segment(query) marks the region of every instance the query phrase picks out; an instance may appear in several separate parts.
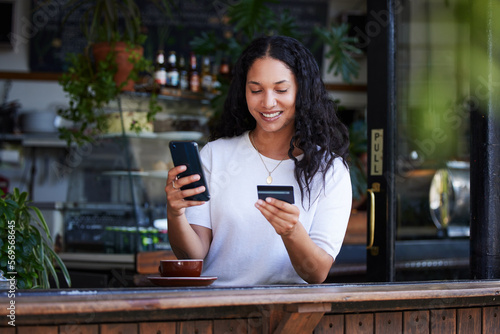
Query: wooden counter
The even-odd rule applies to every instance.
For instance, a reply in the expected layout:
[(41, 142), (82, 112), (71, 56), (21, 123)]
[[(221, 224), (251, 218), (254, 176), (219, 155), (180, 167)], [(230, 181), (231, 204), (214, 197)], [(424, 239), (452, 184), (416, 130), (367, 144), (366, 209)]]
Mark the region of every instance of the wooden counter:
[(375, 284), (338, 284), (225, 288), (208, 287), (186, 288), (149, 288), (78, 290), (15, 291), (15, 327), (8, 326), (8, 308), (11, 299), (4, 290), (0, 295), (0, 332), (6, 334), (21, 333), (102, 333), (154, 333), (312, 333), (370, 333), (500, 333), (500, 281), (487, 281)]

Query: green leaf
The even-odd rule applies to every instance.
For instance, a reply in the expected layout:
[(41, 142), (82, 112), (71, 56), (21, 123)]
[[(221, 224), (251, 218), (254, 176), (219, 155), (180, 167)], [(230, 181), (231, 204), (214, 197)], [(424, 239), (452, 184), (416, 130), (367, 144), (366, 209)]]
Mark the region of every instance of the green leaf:
[(319, 28), (315, 28), (315, 33), (328, 49), (325, 54), (325, 57), (329, 59), (330, 62), (327, 70), (329, 73), (333, 71), (335, 75), (341, 74), (344, 81), (349, 83), (352, 82), (352, 78), (357, 77), (359, 72), (359, 64), (354, 57), (354, 55), (362, 54), (362, 51), (355, 46), (358, 41), (356, 37), (348, 37), (349, 25), (345, 23), (338, 26), (333, 26), (327, 29)]
[(27, 272), (27, 271), (25, 266), (16, 266), (16, 271), (18, 274), (18, 275), (22, 276), (26, 276)]
[(199, 37), (197, 36), (191, 40), (190, 45), (193, 50), (196, 54), (205, 55), (213, 55), (219, 52), (224, 53), (228, 51), (228, 44), (226, 43), (217, 36), (215, 34), (212, 30), (209, 32), (202, 32)]
[(21, 246), (23, 242), (25, 238), (24, 238), (23, 234), (24, 230), (17, 230), (17, 232), (15, 236), (16, 236), (16, 247)]
[(42, 237), (39, 229), (36, 227), (32, 225), (31, 224), (25, 233), (26, 234), (25, 239), (25, 243), (33, 243), (33, 245), (40, 245), (42, 240)]
[(13, 195), (10, 196), (4, 201), (8, 204), (6, 205), (10, 205), (13, 209), (15, 209), (19, 208), (19, 204), (14, 200), (9, 198)]
[[(32, 262), (32, 264), (31, 265), (34, 271), (33, 271), (34, 273), (41, 272), (45, 270), (45, 268), (42, 262), (39, 262), (38, 258), (37, 261), (38, 262)], [(40, 261), (42, 261), (41, 258)]]
[(43, 266), (43, 262), (46, 256), (45, 253), (45, 247), (43, 247), (44, 240), (43, 242), (41, 235), (39, 240), (37, 247), (33, 248), (35, 249), (38, 249), (39, 251), (40, 256), (38, 260), (39, 260), (37, 264), (39, 264)]
[(52, 238), (48, 226), (41, 212), (38, 208), (34, 206), (30, 206), (29, 209), (33, 210), (36, 214), (38, 218), (38, 221), (45, 232), (47, 237), (51, 243), (52, 241), (53, 243)]
[(259, 32), (262, 33), (268, 30), (274, 15), (270, 8), (265, 4), (270, 3), (276, 3), (276, 1), (256, 0), (241, 0), (228, 9), (228, 15), (230, 18), (230, 23), (235, 25), (234, 29), (237, 31), (241, 31), (246, 37), (248, 41), (256, 37)]
[(61, 270), (68, 286), (71, 286), (71, 278), (69, 273), (65, 265), (62, 260), (59, 256), (52, 248), (48, 248), (47, 250), (51, 255), (53, 259), (55, 259), (58, 265), (58, 266)]
[(27, 192), (23, 192), (20, 194), (19, 195), (19, 191), (16, 187), (18, 195), (19, 196), (15, 196), (17, 197), (17, 202), (19, 206), (20, 207), (24, 206), (25, 203), (27, 198), (28, 194)]
[(3, 208), (3, 214), (5, 214), (7, 219), (10, 220), (15, 220), (15, 211), (19, 209), (19, 205), (18, 204), (15, 200), (11, 199), (10, 196), (5, 199), (5, 200)]
[(59, 281), (56, 273), (52, 263), (50, 259), (46, 257), (44, 257), (44, 266), (47, 270), (43, 270), (42, 275), (43, 275), (42, 282), (42, 286), (44, 286), (44, 288), (50, 288), (50, 285), (48, 273), (49, 271), (52, 277), (53, 277), (56, 284), (56, 287), (59, 288)]
[(39, 235), (40, 238), (37, 238), (37, 235), (35, 233), (31, 233), (25, 241), (26, 244), (33, 248), (37, 246), (37, 245), (40, 241), (41, 240), (41, 236)]
[(28, 289), (32, 288), (32, 284), (30, 280), (22, 279), (18, 279), (17, 282), (17, 288), (20, 289)]
[(276, 35), (281, 35), (293, 37), (299, 40), (302, 38), (299, 32), (299, 27), (298, 27), (296, 18), (292, 16), (288, 10), (284, 10), (284, 11), (280, 13), (278, 17), (270, 22), (270, 28), (275, 31)]

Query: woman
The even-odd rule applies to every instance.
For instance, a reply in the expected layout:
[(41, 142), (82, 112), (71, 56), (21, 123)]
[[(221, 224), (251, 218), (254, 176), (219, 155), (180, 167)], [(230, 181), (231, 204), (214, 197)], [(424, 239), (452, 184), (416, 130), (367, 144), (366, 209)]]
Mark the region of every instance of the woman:
[[(337, 118), (335, 104), (329, 99), (313, 56), (305, 47), (293, 38), (277, 36), (259, 38), (252, 42), (237, 61), (228, 95), (220, 121), (209, 143), (202, 149), (201, 154), (211, 198), (209, 202), (188, 201), (183, 198), (205, 191), (204, 187), (180, 191), (181, 187), (199, 179), (198, 174), (177, 179), (177, 175), (186, 169), (182, 165), (169, 170), (166, 188), (169, 239), (177, 258), (204, 258), (204, 275), (219, 277), (215, 284), (236, 286), (265, 284), (320, 283), (325, 280), (343, 241), (352, 202), (350, 177), (346, 164), (348, 148), (348, 130)], [(256, 186), (267, 183), (274, 185), (292, 185), (295, 190), (295, 205), (272, 198), (257, 200)]]

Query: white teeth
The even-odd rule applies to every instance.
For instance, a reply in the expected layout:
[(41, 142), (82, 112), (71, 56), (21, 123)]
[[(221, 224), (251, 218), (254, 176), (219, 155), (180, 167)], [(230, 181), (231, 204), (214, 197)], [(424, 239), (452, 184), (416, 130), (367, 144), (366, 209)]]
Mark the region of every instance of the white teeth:
[(267, 118), (270, 118), (278, 116), (281, 112), (278, 112), (280, 111), (274, 113), (268, 114), (263, 113), (262, 115)]

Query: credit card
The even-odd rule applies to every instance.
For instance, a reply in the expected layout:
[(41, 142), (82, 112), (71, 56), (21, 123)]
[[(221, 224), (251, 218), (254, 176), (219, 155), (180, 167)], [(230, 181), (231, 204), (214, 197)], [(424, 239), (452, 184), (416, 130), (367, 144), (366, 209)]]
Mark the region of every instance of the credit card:
[(269, 197), (284, 201), (291, 204), (294, 204), (294, 193), (293, 186), (278, 186), (262, 185), (258, 185), (257, 188), (258, 198), (264, 200)]

